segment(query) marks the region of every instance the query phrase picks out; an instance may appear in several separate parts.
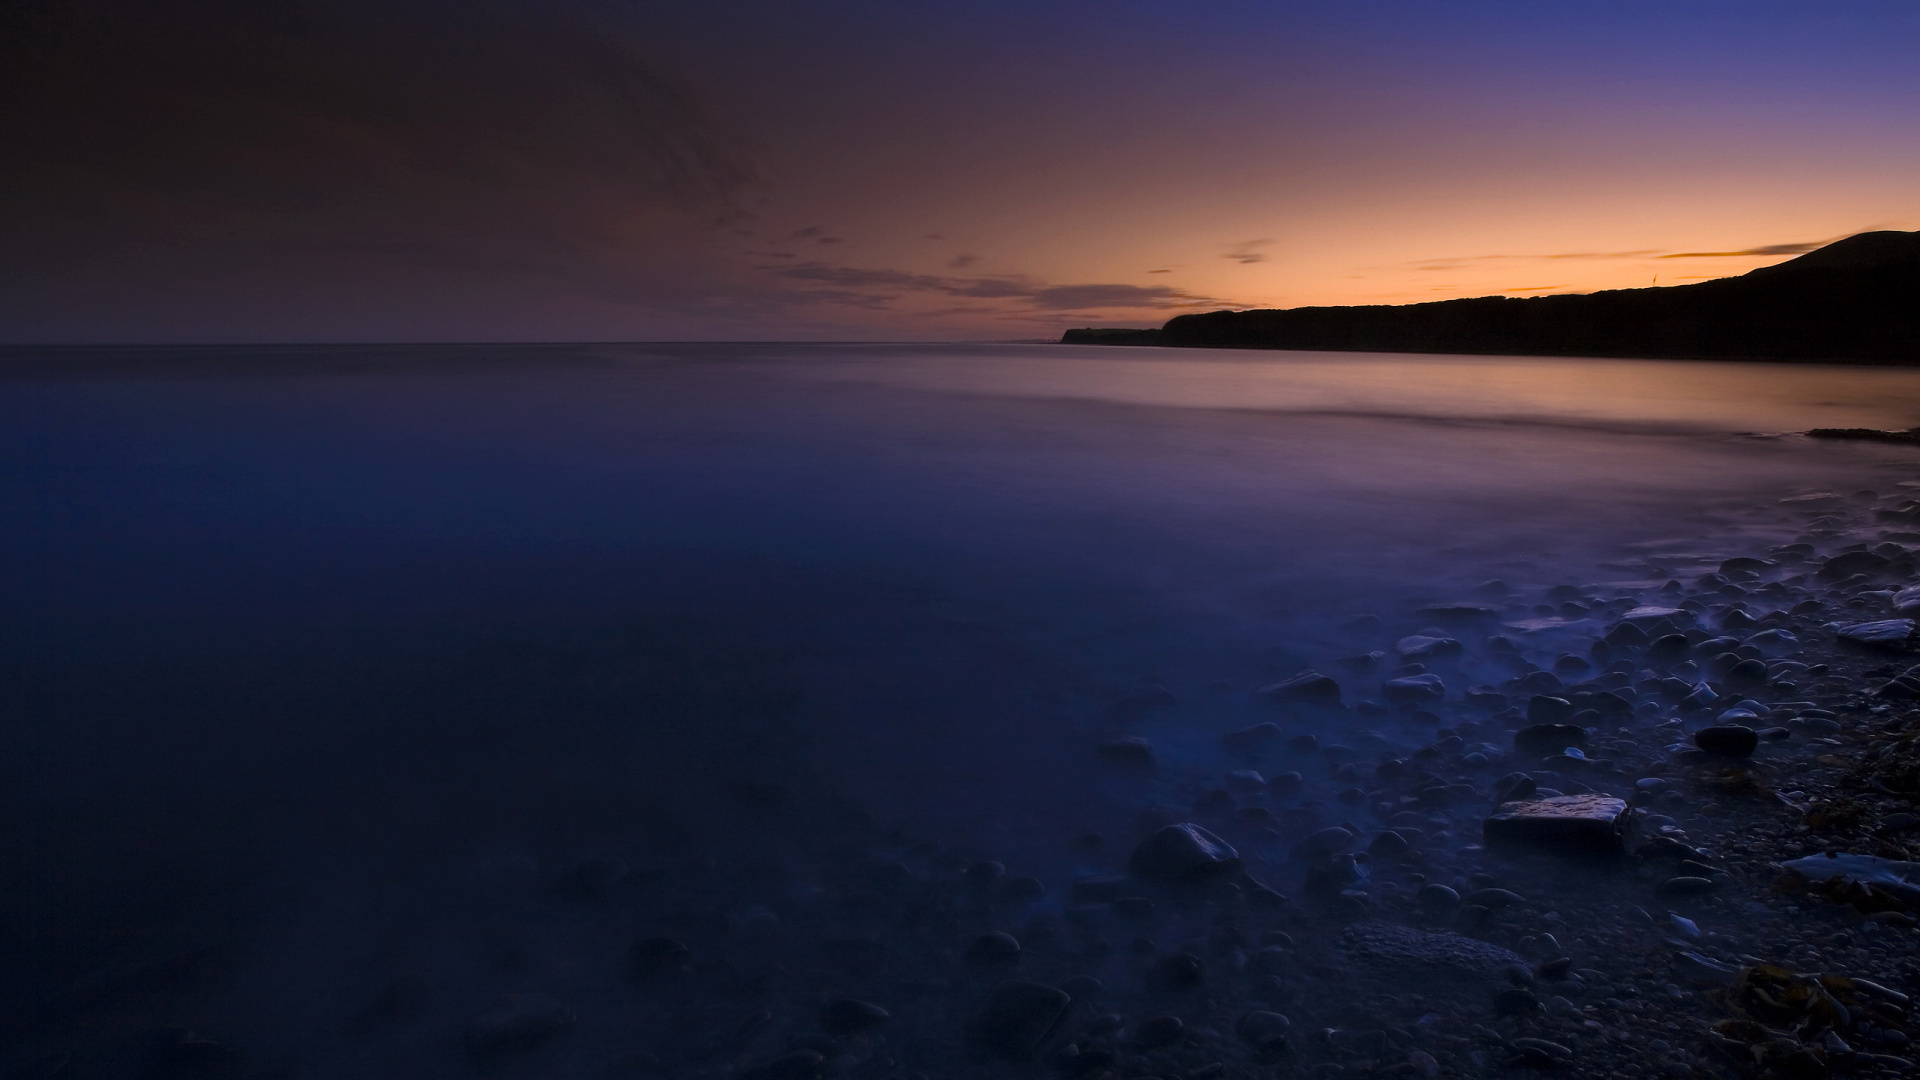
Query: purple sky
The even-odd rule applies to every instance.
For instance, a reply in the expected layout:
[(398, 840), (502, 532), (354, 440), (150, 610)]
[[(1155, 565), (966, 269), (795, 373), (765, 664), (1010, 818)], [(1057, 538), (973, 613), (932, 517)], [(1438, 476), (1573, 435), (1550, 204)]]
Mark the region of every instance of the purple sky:
[(1385, 302), (1671, 284), (1743, 272), (1854, 231), (1920, 226), (1920, 7), (1909, 3), (1196, 2), (893, 2), (709, 0), (699, 3), (198, 0), (146, 3), (77, 0), (0, 8), (0, 341), (218, 341), (1036, 338), (1076, 325), (1150, 325), (1195, 308)]

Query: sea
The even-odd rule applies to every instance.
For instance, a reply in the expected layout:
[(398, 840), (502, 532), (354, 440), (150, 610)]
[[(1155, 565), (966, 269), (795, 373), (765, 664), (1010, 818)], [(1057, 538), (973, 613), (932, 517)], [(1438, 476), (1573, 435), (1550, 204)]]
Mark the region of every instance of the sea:
[[(949, 858), (1038, 882), (1034, 910), (1061, 913), (1076, 877), (1121, 869), (1140, 822), (1169, 814), (1235, 764), (1218, 738), (1269, 717), (1256, 689), (1424, 628), (1423, 608), (1649, 577), (1649, 553), (1704, 566), (1795, 539), (1791, 497), (1911, 485), (1920, 448), (1804, 438), (1807, 428), (1920, 425), (1920, 371), (1846, 366), (970, 344), (765, 343), (98, 348), (13, 346), (0, 353), (0, 1001), (9, 1066), (56, 1060), (122, 1061), (155, 1029), (188, 1029), (245, 1051), (246, 1075), (355, 1076), (603, 1076), (612, 1061), (684, 1075), (734, 1067), (660, 1044), (678, 1027), (732, 1031), (741, 1016), (819, 1008), (781, 996), (690, 1005), (670, 1026), (641, 1012), (622, 965), (639, 937), (706, 938), (801, 915), (857, 862)], [(577, 1018), (564, 1044), (482, 1067), (460, 1057), (463, 1026), (504, 993), (561, 999)], [(1149, 741), (1153, 774), (1116, 768), (1097, 748), (1123, 733)]]

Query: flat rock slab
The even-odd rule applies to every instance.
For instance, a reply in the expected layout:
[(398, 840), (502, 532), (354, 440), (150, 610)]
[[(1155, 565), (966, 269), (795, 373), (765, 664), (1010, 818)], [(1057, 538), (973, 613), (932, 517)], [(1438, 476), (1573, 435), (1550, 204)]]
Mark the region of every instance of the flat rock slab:
[(1620, 852), (1627, 847), (1633, 819), (1626, 801), (1606, 795), (1588, 794), (1506, 802), (1484, 822), (1483, 831), (1487, 843), (1575, 852)]
[(1914, 635), (1916, 624), (1913, 619), (1894, 619), (1848, 624), (1833, 623), (1833, 630), (1841, 640), (1871, 647), (1889, 649), (1901, 649), (1906, 647)]
[(1492, 944), (1449, 932), (1428, 932), (1388, 923), (1364, 922), (1347, 927), (1341, 934), (1340, 947), (1355, 964), (1382, 976), (1399, 977), (1409, 974), (1503, 980), (1506, 971), (1515, 965), (1526, 968), (1526, 961), (1514, 952)]

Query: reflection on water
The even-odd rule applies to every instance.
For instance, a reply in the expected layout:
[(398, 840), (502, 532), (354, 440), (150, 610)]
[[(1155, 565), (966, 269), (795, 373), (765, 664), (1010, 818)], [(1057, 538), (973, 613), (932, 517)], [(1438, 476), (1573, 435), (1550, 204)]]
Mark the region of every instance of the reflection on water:
[[(759, 891), (804, 890), (808, 853), (857, 835), (898, 835), (1001, 859), (1057, 889), (1082, 866), (1066, 840), (1087, 830), (1124, 831), (1146, 796), (1101, 768), (1089, 749), (1117, 699), (1152, 684), (1180, 699), (1153, 732), (1172, 768), (1218, 769), (1216, 735), (1250, 721), (1246, 689), (1345, 649), (1334, 620), (1375, 611), (1399, 630), (1419, 603), (1458, 599), (1486, 577), (1529, 587), (1592, 579), (1630, 543), (1700, 536), (1726, 547), (1767, 541), (1732, 511), (1803, 489), (1873, 486), (1899, 451), (1740, 435), (1826, 425), (1904, 427), (1920, 421), (1920, 373), (1721, 364), (1100, 350), (1031, 346), (597, 346), (593, 347), (11, 353), (0, 376), (0, 586), (9, 600), (0, 646), (11, 688), (0, 703), (5, 895), (16, 1036), (69, 1024), (81, 1041), (142, 1021), (193, 1022), (304, 1060), (313, 1075), (424, 1075), (440, 1069), (432, 1038), (371, 1051), (334, 1046), (339, 1020), (397, 971), (425, 973), (453, 1016), (529, 979), (591, 999), (604, 973), (589, 929), (528, 931), (541, 894), (514, 899), (488, 882), (538, 880), (595, 855), (719, 876), (674, 878), (671, 904), (727, 913)], [(209, 982), (187, 978), (88, 1012), (45, 1012), (78, 982), (208, 956)], [(615, 1020), (583, 1016), (582, 1046), (618, 1043)], [(624, 909), (596, 933), (641, 933), (651, 915)]]

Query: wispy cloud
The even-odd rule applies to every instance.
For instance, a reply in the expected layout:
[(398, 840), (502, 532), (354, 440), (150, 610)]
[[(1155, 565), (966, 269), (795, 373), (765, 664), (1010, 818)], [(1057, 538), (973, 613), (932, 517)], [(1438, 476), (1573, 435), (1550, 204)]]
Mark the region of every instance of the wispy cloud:
[(1740, 250), (1705, 252), (1681, 252), (1658, 256), (1664, 259), (1714, 257), (1761, 257), (1803, 254), (1827, 245), (1830, 241), (1806, 242), (1775, 244)]
[(1223, 257), (1244, 265), (1260, 263), (1266, 260), (1267, 256), (1261, 249), (1272, 245), (1276, 242), (1271, 238), (1259, 238), (1241, 242), (1232, 246), (1224, 253)]
[(851, 303), (864, 307), (880, 306), (913, 294), (1010, 301), (1030, 310), (1066, 312), (1108, 310), (1176, 310), (1234, 306), (1230, 301), (1191, 293), (1171, 286), (1147, 286), (1119, 283), (1052, 284), (1024, 274), (966, 277), (913, 273), (895, 270), (837, 266), (818, 262), (760, 268), (778, 278), (821, 287), (801, 291), (806, 297), (824, 302)]

